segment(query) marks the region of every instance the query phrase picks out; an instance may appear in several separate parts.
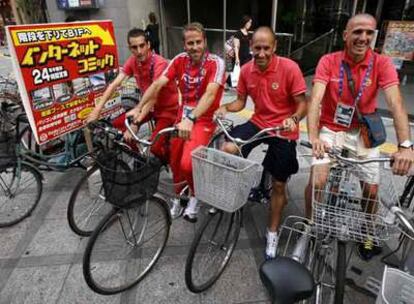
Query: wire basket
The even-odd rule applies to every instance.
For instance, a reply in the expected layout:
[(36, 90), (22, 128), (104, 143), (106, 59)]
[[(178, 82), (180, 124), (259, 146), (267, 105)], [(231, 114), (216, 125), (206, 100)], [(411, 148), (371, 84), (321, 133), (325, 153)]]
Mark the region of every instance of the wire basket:
[(409, 274), (397, 269), (385, 266), (384, 273), (381, 288), (381, 293), (377, 299), (376, 304), (408, 304), (414, 303), (414, 276), (409, 275)]
[(0, 101), (4, 99), (17, 103), (21, 103), (21, 100), (16, 80), (15, 80), (11, 78), (0, 77)]
[[(364, 242), (368, 239), (372, 240), (375, 245), (380, 245), (381, 241), (388, 240), (395, 227), (385, 221), (389, 213), (388, 208), (398, 203), (398, 199), (391, 174), (386, 174), (385, 170), (381, 171), (381, 181), (377, 195), (369, 193), (369, 188), (360, 181), (360, 168), (352, 167), (343, 168), (335, 167), (330, 170), (327, 181), (321, 190), (314, 186), (319, 177), (316, 169), (314, 173), (312, 206), (313, 210), (313, 218), (317, 231), (324, 234), (329, 234), (333, 237), (348, 241)], [(388, 177), (383, 176), (384, 173)], [(362, 185), (366, 188), (362, 189)]]
[(108, 202), (119, 207), (126, 208), (149, 198), (156, 192), (157, 188), (161, 164), (157, 158), (145, 158), (131, 151), (122, 150), (120, 151), (101, 151), (96, 159), (100, 169), (105, 197)]
[(192, 161), (195, 196), (200, 200), (218, 209), (229, 212), (233, 212), (242, 207), (247, 201), (251, 188), (257, 185), (260, 181), (262, 168), (259, 163), (220, 151), (215, 149), (200, 146), (192, 152)]

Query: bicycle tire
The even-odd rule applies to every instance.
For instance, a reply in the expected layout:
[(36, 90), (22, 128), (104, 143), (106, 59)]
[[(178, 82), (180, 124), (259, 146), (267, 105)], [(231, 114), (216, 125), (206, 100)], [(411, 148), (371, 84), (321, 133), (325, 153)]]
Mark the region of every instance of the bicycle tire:
[[(185, 282), (189, 290), (194, 293), (199, 293), (208, 289), (217, 281), (225, 269), (229, 262), (236, 245), (240, 231), (241, 221), (241, 210), (238, 210), (232, 214), (221, 211), (211, 214), (209, 213), (196, 233), (196, 235), (192, 243), (186, 260), (185, 271)], [(200, 282), (197, 281), (195, 270), (197, 265), (205, 266), (210, 264), (202, 261), (198, 261), (198, 249), (201, 249), (201, 258), (206, 255), (204, 251), (207, 251), (208, 256), (213, 248), (215, 247), (224, 253), (222, 261), (218, 262), (214, 261), (209, 265), (213, 267), (205, 267), (212, 271), (214, 265), (218, 265), (218, 269), (215, 270), (211, 276)], [(212, 228), (211, 238), (207, 239), (208, 246), (206, 246), (203, 237), (205, 237), (211, 228)], [(221, 231), (224, 227), (223, 239), (216, 239), (217, 233)], [(208, 250), (203, 250), (205, 246)], [(223, 223), (222, 227), (219, 226)], [(233, 229), (233, 235), (231, 233)]]
[[(39, 202), (41, 197), (43, 188), (42, 181), (42, 177), (39, 171), (29, 164), (17, 161), (19, 162), (12, 162), (0, 169), (0, 228), (14, 225), (31, 215), (31, 214)], [(28, 189), (21, 187), (28, 186)], [(20, 189), (22, 192), (18, 193)]]
[(405, 208), (409, 208), (412, 202), (414, 195), (414, 176), (410, 176), (405, 184), (404, 188), (403, 193), (400, 198), (400, 202), (402, 207)]
[(96, 163), (82, 177), (76, 185), (71, 194), (68, 205), (67, 212), (67, 217), (69, 225), (72, 231), (81, 236), (90, 236), (99, 222), (113, 207), (105, 201), (102, 184), (100, 177), (100, 174), (98, 177), (99, 167)]
[(335, 298), (334, 303), (337, 304), (342, 304), (343, 302), (345, 290), (346, 272), (346, 242), (339, 240), (337, 240), (337, 253), (336, 266), (335, 273), (336, 271), (335, 292)]
[[(137, 284), (148, 274), (160, 257), (166, 245), (171, 223), (165, 201), (159, 198), (153, 197), (146, 201), (139, 203), (128, 209), (115, 208), (103, 218), (90, 237), (86, 247), (83, 259), (83, 275), (89, 287), (96, 292), (103, 295), (115, 294), (131, 288)], [(144, 233), (150, 229), (154, 223), (155, 233), (145, 238)], [(135, 266), (143, 269), (141, 271), (134, 271)], [(157, 245), (147, 243), (158, 240)], [(121, 250), (126, 248), (126, 254)], [(154, 255), (149, 253), (154, 249)], [(136, 235), (140, 236), (138, 241)]]

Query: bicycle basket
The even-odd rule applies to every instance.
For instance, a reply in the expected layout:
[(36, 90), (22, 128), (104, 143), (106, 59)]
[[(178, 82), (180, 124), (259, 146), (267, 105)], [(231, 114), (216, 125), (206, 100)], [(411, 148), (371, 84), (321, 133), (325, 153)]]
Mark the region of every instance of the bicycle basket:
[(247, 202), (250, 189), (258, 184), (260, 180), (262, 170), (261, 165), (253, 161), (233, 155), (217, 150), (201, 146), (192, 152), (192, 160), (195, 195), (198, 199), (212, 206), (227, 212), (233, 212), (240, 208)]
[[(381, 242), (389, 239), (392, 228), (384, 219), (387, 215), (388, 209), (382, 206), (382, 203), (387, 202), (386, 205), (395, 205), (398, 201), (392, 177), (386, 177), (382, 176), (382, 183), (379, 184), (379, 190), (377, 196), (369, 193), (369, 189), (367, 184), (361, 183), (361, 172), (360, 168), (351, 166), (346, 168), (338, 167), (331, 168), (327, 181), (322, 189), (316, 189), (315, 184), (319, 177), (317, 170), (314, 173), (313, 185), (312, 207), (313, 211), (312, 218), (319, 233), (329, 234), (333, 237), (348, 241), (364, 242), (368, 239), (372, 240), (375, 245), (380, 245)], [(365, 189), (361, 189), (361, 185), (364, 185)], [(381, 174), (386, 172), (381, 171)]]
[(400, 270), (392, 268), (385, 266), (381, 289), (381, 293), (378, 297), (376, 304), (412, 303), (414, 303), (414, 277)]
[(21, 100), (16, 80), (15, 80), (11, 78), (0, 77), (0, 100), (3, 99), (12, 100), (17, 103), (21, 103)]
[(129, 206), (147, 199), (155, 193), (157, 189), (160, 170), (161, 165), (158, 159), (154, 158), (146, 159), (136, 153), (124, 151), (102, 151), (97, 158), (97, 162), (100, 168), (105, 196), (105, 199), (110, 203), (119, 207), (127, 208)]

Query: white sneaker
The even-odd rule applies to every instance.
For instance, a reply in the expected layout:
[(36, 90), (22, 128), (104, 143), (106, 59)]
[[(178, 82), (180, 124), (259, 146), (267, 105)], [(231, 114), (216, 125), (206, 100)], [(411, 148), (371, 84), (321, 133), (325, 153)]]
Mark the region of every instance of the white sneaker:
[(181, 203), (179, 199), (178, 198), (174, 198), (172, 199), (171, 200), (172, 206), (170, 209), (171, 218), (174, 219), (175, 219), (181, 216), (184, 208), (181, 205)]
[(191, 197), (189, 201), (188, 205), (184, 212), (184, 219), (190, 222), (195, 223), (197, 220), (197, 215), (199, 210), (198, 201), (195, 197)]
[(279, 239), (278, 233), (276, 232), (267, 231), (267, 241), (265, 255), (265, 259), (268, 260), (273, 259), (276, 257), (276, 253)]

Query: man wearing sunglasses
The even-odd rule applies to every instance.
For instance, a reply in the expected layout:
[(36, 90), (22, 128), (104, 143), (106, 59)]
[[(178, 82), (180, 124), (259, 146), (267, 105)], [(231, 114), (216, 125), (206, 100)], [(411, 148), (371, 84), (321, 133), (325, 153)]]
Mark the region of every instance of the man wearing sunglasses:
[[(119, 74), (115, 79), (108, 87), (104, 93), (102, 98), (87, 118), (87, 122), (91, 122), (97, 120), (105, 104), (110, 98), (114, 92), (122, 83), (126, 79), (133, 76), (140, 91), (144, 93), (152, 83), (156, 79), (161, 76), (168, 65), (167, 60), (151, 51), (150, 43), (143, 30), (134, 28), (129, 31), (127, 36), (128, 46), (132, 54), (127, 60), (121, 69)], [(153, 132), (153, 137), (157, 134), (159, 130), (173, 125), (177, 117), (178, 105), (178, 92), (175, 82), (169, 82), (161, 91), (153, 104), (142, 108), (141, 117), (137, 124), (141, 124), (151, 119), (155, 119), (155, 128)], [(162, 136), (151, 148), (151, 152), (162, 160), (167, 162), (169, 158), (166, 136)], [(124, 128), (125, 113), (113, 121), (113, 125), (119, 129), (125, 131), (124, 136), (127, 141), (131, 141), (131, 134)], [(134, 128), (138, 128), (136, 124)]]
[[(364, 121), (364, 115), (375, 114), (377, 106), (377, 96), (380, 88), (384, 91), (385, 99), (394, 119), (394, 125), (398, 141), (398, 152), (393, 154), (394, 162), (392, 168), (394, 173), (400, 175), (406, 175), (414, 159), (407, 114), (401, 97), (397, 72), (390, 58), (374, 53), (371, 48), (371, 43), (374, 38), (376, 26), (376, 21), (373, 16), (366, 14), (357, 14), (349, 20), (343, 35), (345, 50), (325, 55), (319, 60), (314, 78), (308, 117), (309, 139), (313, 146), (313, 153), (312, 170), (308, 185), (305, 191), (306, 211), (308, 218), (311, 214), (312, 188), (312, 181), (314, 176), (313, 186), (317, 189), (323, 189), (329, 172), (329, 159), (325, 153), (327, 147), (334, 146), (344, 147), (351, 152), (351, 157), (360, 158), (367, 158), (378, 157), (380, 152), (377, 146), (381, 141), (374, 144), (366, 140), (364, 133), (366, 126), (360, 121)], [(379, 163), (369, 163), (358, 167), (358, 176), (363, 190), (361, 206), (367, 214), (376, 213), (379, 176)], [(359, 244), (358, 253), (362, 259), (367, 260), (380, 253), (381, 249), (375, 246), (370, 236), (361, 229), (362, 235), (366, 234), (364, 243)]]

